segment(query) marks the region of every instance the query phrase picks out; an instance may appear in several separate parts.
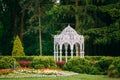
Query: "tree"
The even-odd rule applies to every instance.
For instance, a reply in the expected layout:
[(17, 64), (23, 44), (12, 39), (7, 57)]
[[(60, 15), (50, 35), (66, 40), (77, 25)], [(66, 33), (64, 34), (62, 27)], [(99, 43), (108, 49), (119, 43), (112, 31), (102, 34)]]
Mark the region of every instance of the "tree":
[(23, 0), (25, 1), (22, 1), (23, 6), (24, 5), (23, 9), (27, 9), (28, 11), (29, 19), (28, 23), (29, 21), (30, 26), (34, 27), (31, 29), (34, 29), (38, 31), (39, 33), (39, 38), (40, 52), (40, 56), (42, 56), (42, 26), (41, 19), (46, 10), (50, 10), (46, 8), (48, 8), (52, 6), (53, 5), (53, 1), (51, 0), (33, 0), (35, 1), (31, 0), (27, 1), (28, 0)]
[(12, 56), (25, 56), (24, 49), (20, 40), (19, 36), (17, 35), (14, 41), (12, 53)]

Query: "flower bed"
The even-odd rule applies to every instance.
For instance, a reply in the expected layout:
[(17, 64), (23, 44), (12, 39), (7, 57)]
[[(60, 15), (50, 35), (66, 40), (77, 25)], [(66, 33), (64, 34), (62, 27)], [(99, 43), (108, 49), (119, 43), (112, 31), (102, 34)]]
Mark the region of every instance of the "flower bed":
[(59, 69), (48, 69), (50, 68), (37, 69), (23, 68), (18, 68), (18, 69), (13, 72), (14, 73), (9, 73), (6, 75), (4, 75), (4, 74), (0, 76), (0, 78), (17, 78), (30, 77), (52, 77), (63, 76), (67, 76), (76, 75), (77, 73), (70, 72), (66, 71), (63, 71)]
[(47, 75), (56, 75), (57, 71), (57, 70), (45, 68), (41, 69), (36, 69), (24, 68), (20, 68), (15, 72), (24, 73), (34, 74)]
[(0, 71), (0, 75), (6, 75), (10, 73), (12, 73), (13, 70), (11, 69), (1, 69)]

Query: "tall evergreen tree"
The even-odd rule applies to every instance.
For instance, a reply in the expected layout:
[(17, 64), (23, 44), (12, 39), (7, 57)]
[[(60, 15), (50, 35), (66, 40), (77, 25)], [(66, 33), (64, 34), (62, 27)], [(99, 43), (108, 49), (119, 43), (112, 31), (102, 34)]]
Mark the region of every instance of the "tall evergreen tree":
[(19, 36), (17, 35), (14, 41), (13, 49), (12, 52), (12, 56), (25, 56), (24, 49), (20, 40)]

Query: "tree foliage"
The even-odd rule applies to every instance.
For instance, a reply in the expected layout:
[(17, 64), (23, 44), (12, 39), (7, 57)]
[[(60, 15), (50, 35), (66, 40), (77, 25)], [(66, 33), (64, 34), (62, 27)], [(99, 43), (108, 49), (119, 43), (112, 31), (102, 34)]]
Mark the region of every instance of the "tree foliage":
[[(5, 0), (0, 0), (0, 10), (1, 8), (0, 15), (0, 22), (3, 24), (0, 24), (0, 45), (4, 45), (0, 47), (0, 51), (2, 54), (0, 55), (9, 55), (12, 50), (12, 40), (15, 35), (18, 34), (20, 35), (20, 38), (24, 45), (26, 55), (39, 55), (39, 36), (38, 32), (39, 26), (39, 19), (38, 17), (40, 13), (41, 24), (41, 34), (43, 55), (53, 55), (53, 36), (60, 33), (69, 23), (79, 34), (83, 34), (85, 37), (85, 49), (86, 55), (110, 55), (115, 56), (119, 55), (120, 39), (120, 0), (69, 0), (60, 0), (60, 3), (55, 3), (56, 0), (21, 0), (22, 1), (16, 0), (9, 0), (11, 1)], [(40, 11), (42, 12), (38, 13), (38, 6), (40, 6)], [(36, 2), (40, 1), (40, 3)], [(8, 39), (5, 38), (7, 37)]]

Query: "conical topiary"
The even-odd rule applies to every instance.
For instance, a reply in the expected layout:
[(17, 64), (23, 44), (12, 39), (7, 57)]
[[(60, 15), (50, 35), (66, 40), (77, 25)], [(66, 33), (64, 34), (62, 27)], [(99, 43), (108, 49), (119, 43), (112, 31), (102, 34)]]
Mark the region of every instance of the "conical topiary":
[(12, 56), (25, 56), (24, 49), (20, 40), (19, 36), (17, 35), (14, 41), (12, 53)]

